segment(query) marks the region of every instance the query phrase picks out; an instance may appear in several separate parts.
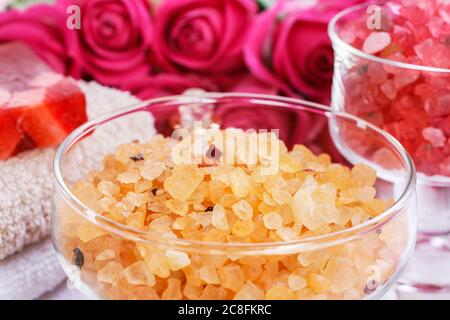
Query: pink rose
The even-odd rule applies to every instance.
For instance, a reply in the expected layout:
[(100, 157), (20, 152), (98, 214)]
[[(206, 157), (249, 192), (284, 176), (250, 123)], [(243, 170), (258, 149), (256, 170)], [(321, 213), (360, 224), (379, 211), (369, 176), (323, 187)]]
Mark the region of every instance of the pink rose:
[(241, 71), (244, 66), (243, 62), (242, 49), (251, 22), (257, 10), (256, 2), (251, 0), (178, 0), (163, 2), (157, 12), (155, 42), (156, 52), (161, 63), (164, 68), (171, 71), (192, 71), (211, 74), (237, 71)]
[(77, 38), (66, 28), (66, 13), (61, 8), (44, 4), (32, 6), (23, 12), (15, 10), (0, 13), (0, 42), (20, 41), (26, 44), (40, 57), (56, 71), (64, 74), (68, 74), (78, 78), (80, 74), (79, 62), (77, 58), (78, 45)]
[(276, 95), (278, 92), (277, 88), (273, 86), (263, 82), (249, 74), (245, 74), (235, 81), (233, 85), (229, 87), (226, 91), (235, 92), (249, 93), (266, 94)]
[(208, 79), (191, 74), (187, 75), (183, 75), (171, 73), (160, 73), (155, 75), (149, 75), (146, 77), (133, 79), (124, 84), (123, 88), (130, 91), (135, 95), (142, 99), (147, 99), (181, 94), (186, 90), (192, 88), (198, 88), (203, 89), (206, 91), (217, 91), (217, 86)]
[(91, 77), (104, 84), (117, 86), (121, 87), (126, 81), (146, 76), (150, 71), (150, 66), (148, 59), (153, 37), (153, 23), (150, 11), (149, 2), (144, 0), (58, 0), (57, 5), (66, 11), (67, 7), (73, 4), (78, 5), (81, 10), (81, 30), (74, 30), (80, 40), (80, 55), (82, 63), (82, 67), (86, 77)]
[[(329, 100), (333, 68), (333, 51), (327, 33), (327, 24), (332, 14), (329, 12), (311, 8), (287, 12), (283, 12), (283, 2), (278, 2), (275, 6), (257, 17), (249, 34), (248, 41), (244, 49), (247, 64), (252, 73), (261, 80), (277, 86), (286, 94), (294, 96), (299, 93), (317, 101), (325, 102)], [(285, 14), (281, 20), (281, 13)]]
[[(129, 81), (124, 85), (124, 89), (130, 91), (143, 100), (148, 99), (181, 94), (186, 90), (192, 88), (199, 88), (208, 91), (217, 91), (217, 87), (209, 80), (195, 75), (186, 75), (163, 73), (155, 75), (150, 75), (145, 77), (133, 79)], [(155, 127), (158, 132), (165, 135), (170, 135), (175, 126), (179, 123), (178, 111), (176, 107), (165, 106), (150, 109), (155, 118)]]
[(334, 10), (337, 12), (352, 6), (363, 3), (369, 1), (367, 0), (319, 0), (318, 5), (319, 7), (323, 7), (329, 10)]
[(265, 129), (269, 130), (274, 129), (279, 129), (279, 138), (290, 148), (295, 144), (305, 144), (317, 151), (324, 151), (318, 149), (316, 144), (317, 140), (322, 134), (326, 125), (325, 117), (320, 118), (312, 113), (283, 108), (276, 105), (258, 105), (247, 103), (242, 98), (242, 101), (234, 102), (225, 102), (216, 109), (214, 116), (223, 128), (234, 127), (245, 129)]

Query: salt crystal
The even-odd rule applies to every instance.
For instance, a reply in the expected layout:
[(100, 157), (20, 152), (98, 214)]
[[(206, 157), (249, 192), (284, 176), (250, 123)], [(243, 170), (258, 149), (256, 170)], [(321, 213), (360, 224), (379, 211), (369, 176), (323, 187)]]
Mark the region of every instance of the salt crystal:
[(162, 299), (169, 300), (180, 300), (184, 297), (183, 296), (181, 289), (181, 280), (174, 278), (169, 278), (167, 282), (167, 287), (164, 291), (161, 296)]
[(248, 202), (244, 200), (240, 200), (239, 202), (233, 204), (232, 207), (233, 212), (242, 220), (248, 220), (252, 218), (253, 214), (253, 209)]
[(394, 100), (397, 96), (397, 90), (394, 84), (393, 80), (388, 80), (380, 86), (381, 91), (385, 94), (385, 96), (391, 100)]
[(224, 208), (220, 205), (215, 205), (213, 210), (212, 219), (212, 224), (218, 229), (224, 230), (229, 228), (227, 219)]
[(111, 284), (118, 280), (122, 275), (123, 271), (123, 266), (119, 263), (115, 262), (111, 261), (113, 262), (109, 262), (107, 265), (97, 272), (97, 279), (98, 281)]
[(203, 172), (197, 168), (190, 166), (179, 166), (175, 172), (164, 180), (164, 187), (171, 196), (176, 199), (184, 201), (188, 199), (194, 192), (200, 184), (203, 179)]
[(189, 224), (193, 223), (193, 219), (192, 219), (189, 217), (180, 217), (175, 220), (172, 225), (173, 229), (178, 230), (182, 230), (186, 228)]
[(427, 127), (422, 130), (422, 135), (424, 139), (430, 142), (432, 146), (438, 148), (438, 147), (442, 147), (444, 146), (446, 142), (446, 138), (442, 131), (442, 130), (435, 128), (431, 127)]
[(244, 237), (249, 235), (253, 232), (254, 228), (254, 224), (252, 220), (237, 220), (233, 225), (232, 230), (232, 234), (240, 237)]
[(96, 260), (101, 261), (109, 260), (115, 258), (115, 251), (111, 249), (105, 249), (96, 256)]
[(388, 75), (386, 71), (380, 63), (374, 63), (376, 62), (372, 63), (368, 63), (368, 75), (371, 79), (373, 83), (380, 84), (384, 83), (387, 79)]
[(164, 172), (165, 168), (164, 164), (163, 163), (159, 163), (151, 162), (152, 163), (147, 163), (143, 165), (140, 169), (140, 175), (146, 179), (151, 181), (157, 178)]
[(186, 267), (191, 263), (189, 256), (185, 253), (180, 251), (174, 250), (167, 250), (165, 253), (169, 266), (172, 271), (176, 271)]
[(189, 206), (186, 202), (178, 200), (179, 199), (170, 199), (165, 201), (165, 205), (174, 213), (181, 216), (185, 216), (188, 212), (189, 210)]
[(250, 178), (241, 168), (237, 168), (231, 173), (230, 180), (232, 190), (234, 194), (240, 197), (244, 197), (248, 195), (251, 190), (251, 187)]
[(264, 225), (267, 229), (271, 230), (275, 230), (279, 229), (282, 225), (283, 221), (282, 217), (276, 212), (272, 212), (264, 215), (263, 218)]
[(288, 288), (284, 286), (280, 285), (275, 285), (266, 292), (265, 298), (268, 300), (294, 300), (295, 296), (293, 292)]
[(161, 252), (155, 251), (149, 251), (146, 256), (145, 259), (150, 271), (155, 275), (161, 278), (165, 278), (169, 277), (170, 273), (170, 270), (167, 258)]
[(110, 181), (100, 181), (97, 187), (100, 192), (104, 195), (109, 196), (113, 196), (119, 192), (120, 191), (120, 187), (112, 182)]
[(130, 170), (130, 171), (125, 172), (118, 175), (117, 179), (121, 182), (126, 184), (133, 183), (137, 182), (141, 178), (138, 172), (134, 170)]
[(237, 292), (233, 299), (236, 300), (263, 300), (264, 298), (264, 291), (250, 281), (247, 281), (243, 287)]
[(306, 287), (307, 283), (306, 279), (300, 276), (294, 274), (290, 274), (288, 277), (288, 284), (290, 289), (294, 291), (297, 291), (302, 289)]
[(330, 282), (330, 288), (332, 292), (336, 293), (340, 293), (353, 287), (356, 280), (355, 275), (356, 270), (354, 268), (352, 260), (346, 258), (336, 257), (332, 257), (328, 262), (323, 274)]
[(397, 90), (402, 88), (416, 81), (420, 76), (420, 71), (405, 69), (406, 70), (402, 70), (402, 72), (395, 74), (394, 79), (394, 83), (395, 87)]
[(134, 285), (155, 286), (155, 278), (153, 274), (149, 270), (146, 264), (142, 261), (139, 261), (131, 265), (126, 268), (123, 273), (125, 277), (129, 283)]
[(214, 266), (210, 266), (206, 265), (208, 266), (204, 266), (199, 269), (199, 275), (200, 277), (205, 283), (210, 284), (220, 284), (220, 279), (216, 269)]
[(298, 234), (293, 230), (289, 228), (285, 227), (279, 227), (275, 232), (279, 238), (280, 237), (283, 241), (292, 241), (298, 239)]
[(147, 203), (148, 200), (146, 194), (141, 193), (129, 192), (128, 192), (124, 198), (123, 197), (122, 201), (129, 209), (131, 211), (135, 208), (133, 207), (138, 207)]
[(104, 230), (92, 224), (85, 223), (85, 224), (80, 225), (77, 229), (77, 235), (81, 241), (86, 242), (88, 242), (92, 240), (107, 234), (108, 233)]
[(134, 188), (135, 192), (140, 193), (142, 193), (146, 191), (151, 189), (153, 185), (152, 181), (144, 179), (142, 179), (140, 180), (134, 184)]
[(222, 286), (227, 289), (229, 289), (235, 292), (239, 291), (242, 288), (244, 284), (244, 277), (242, 273), (241, 268), (239, 265), (232, 263), (227, 265), (219, 270), (219, 275), (222, 282)]
[(292, 201), (292, 197), (290, 193), (284, 190), (273, 190), (272, 193), (272, 197), (275, 202), (279, 205), (286, 204), (290, 203)]
[(330, 283), (328, 279), (321, 275), (316, 273), (309, 273), (307, 276), (308, 287), (312, 289), (315, 293), (321, 293), (325, 292), (329, 289)]
[(369, 54), (374, 54), (381, 51), (388, 46), (391, 42), (391, 37), (389, 33), (385, 32), (372, 32), (365, 40), (363, 46), (363, 51)]
[(351, 170), (351, 175), (353, 180), (361, 186), (373, 186), (375, 183), (377, 178), (376, 176), (376, 172), (370, 167), (366, 165), (362, 164), (355, 164)]
[(114, 198), (108, 197), (102, 197), (100, 200), (100, 204), (102, 208), (106, 211), (109, 211), (111, 206), (116, 203), (116, 200)]

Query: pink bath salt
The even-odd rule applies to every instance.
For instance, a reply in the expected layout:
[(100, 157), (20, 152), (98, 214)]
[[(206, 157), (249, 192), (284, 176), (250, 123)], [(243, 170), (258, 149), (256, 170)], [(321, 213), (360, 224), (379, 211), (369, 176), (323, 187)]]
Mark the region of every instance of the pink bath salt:
[(381, 64), (377, 63), (369, 63), (368, 68), (368, 74), (371, 79), (372, 82), (376, 84), (380, 84), (384, 83), (387, 79), (388, 75), (386, 71)]
[(443, 133), (440, 129), (432, 127), (428, 127), (422, 130), (422, 134), (423, 138), (429, 142), (434, 147), (438, 147), (436, 148), (442, 147), (445, 145), (446, 141), (445, 135)]
[(441, 115), (446, 115), (450, 114), (450, 92), (449, 94), (443, 95), (437, 98), (437, 103), (438, 107), (442, 110)]
[(405, 63), (408, 63), (405, 56), (401, 53), (399, 52), (395, 52), (395, 53), (389, 56), (388, 58), (393, 62), (394, 62), (391, 66), (391, 64), (383, 64), (383, 67), (387, 73), (396, 74), (401, 73), (405, 70), (401, 67), (395, 66), (395, 62)]
[(441, 44), (430, 38), (414, 46), (414, 50), (418, 57), (422, 60), (423, 64), (430, 66), (437, 67), (446, 68), (450, 67), (450, 48), (445, 45)]
[[(389, 0), (380, 6), (383, 17), (380, 27), (373, 29), (368, 27), (366, 10), (361, 10), (359, 17), (349, 16), (340, 28), (340, 32), (354, 33), (355, 39), (347, 34), (346, 39), (354, 48), (384, 60), (357, 58), (347, 72), (343, 72), (345, 102), (343, 110), (355, 114), (393, 134), (411, 154), (419, 172), (429, 175), (445, 175), (450, 177), (450, 101), (450, 2), (446, 0)], [(391, 28), (384, 28), (383, 18), (389, 20)], [(361, 148), (366, 148), (373, 142), (365, 140)], [(437, 67), (441, 70), (430, 70)]]
[(437, 97), (435, 100), (427, 99), (424, 104), (425, 112), (426, 110), (427, 114), (433, 117), (438, 117), (443, 116), (450, 115), (450, 94), (445, 94), (447, 95), (442, 95)]
[(394, 76), (394, 82), (396, 89), (400, 89), (414, 82), (419, 78), (420, 74), (420, 72), (415, 70), (409, 69), (405, 69), (399, 73)]
[(374, 54), (379, 52), (386, 48), (391, 42), (391, 37), (389, 33), (385, 32), (372, 32), (365, 40), (363, 46), (363, 51), (369, 54)]
[(444, 22), (441, 18), (437, 17), (433, 18), (435, 19), (430, 20), (427, 24), (429, 30), (433, 37), (438, 37), (441, 33), (443, 28), (445, 27)]
[[(433, 122), (433, 127), (435, 127), (441, 129), (445, 136), (450, 137), (450, 119), (450, 115), (449, 115), (445, 117), (434, 118), (436, 119)], [(450, 138), (449, 138), (447, 142), (446, 148), (447, 147), (448, 147), (450, 152)]]
[(392, 100), (393, 100), (396, 98), (397, 94), (397, 90), (392, 80), (387, 80), (385, 83), (380, 86), (380, 90), (386, 95), (386, 97)]
[(414, 94), (418, 96), (423, 99), (425, 99), (428, 97), (436, 96), (438, 91), (438, 89), (428, 83), (418, 83), (414, 88)]
[(439, 167), (443, 175), (450, 176), (450, 156), (449, 156), (441, 163)]
[(445, 155), (450, 157), (450, 138), (448, 138), (445, 147), (444, 145), (443, 151)]

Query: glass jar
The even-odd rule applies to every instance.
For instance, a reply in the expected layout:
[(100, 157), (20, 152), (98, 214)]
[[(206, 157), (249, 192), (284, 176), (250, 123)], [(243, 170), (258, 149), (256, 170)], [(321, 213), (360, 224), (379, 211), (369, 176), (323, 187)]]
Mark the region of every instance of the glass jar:
[(333, 18), (328, 29), (335, 55), (335, 68), (332, 93), (332, 109), (341, 110), (357, 116), (385, 130), (398, 139), (410, 154), (416, 166), (418, 179), (417, 186), (419, 217), (419, 238), (415, 254), (399, 289), (399, 293), (409, 297), (409, 292), (445, 294), (450, 297), (450, 276), (447, 271), (450, 266), (450, 143), (448, 127), (450, 126), (450, 69), (414, 64), (414, 58), (404, 57), (395, 52), (376, 55), (369, 54), (353, 45), (356, 41), (354, 36), (358, 31), (367, 34), (378, 30), (361, 30), (355, 27), (373, 14), (381, 13), (381, 29), (386, 22), (383, 15), (387, 15), (385, 8), (365, 3), (343, 10)]
[[(115, 113), (90, 121), (73, 132), (58, 149), (54, 164), (56, 190), (52, 232), (53, 239), (60, 261), (72, 284), (90, 297), (112, 299), (262, 299), (267, 298), (300, 299), (378, 299), (393, 285), (405, 266), (414, 247), (416, 230), (415, 169), (406, 151), (393, 137), (359, 118), (313, 103), (295, 99), (263, 95), (203, 93), (195, 96), (176, 96), (149, 100)], [(350, 162), (364, 163), (375, 169), (378, 177), (376, 182), (377, 198), (392, 199), (392, 205), (380, 214), (357, 225), (326, 234), (287, 241), (261, 242), (252, 243), (201, 241), (165, 237), (120, 223), (91, 208), (96, 206), (89, 203), (89, 194), (85, 194), (83, 199), (77, 198), (71, 190), (74, 183), (102, 166), (101, 159), (116, 148), (108, 142), (127, 143), (134, 139), (146, 141), (155, 135), (153, 120), (157, 132), (167, 135), (180, 126), (189, 127), (193, 120), (200, 120), (204, 125), (224, 128), (235, 127), (246, 129), (279, 129), (279, 136), (289, 147), (302, 143), (316, 152), (328, 152), (335, 160), (348, 164), (339, 154), (344, 150)], [(333, 136), (341, 138), (337, 147), (328, 139), (323, 137), (328, 123), (332, 124)], [(169, 260), (174, 257), (185, 263), (182, 268), (173, 267)], [(371, 142), (361, 149), (361, 138)], [(352, 136), (344, 135), (353, 127)]]

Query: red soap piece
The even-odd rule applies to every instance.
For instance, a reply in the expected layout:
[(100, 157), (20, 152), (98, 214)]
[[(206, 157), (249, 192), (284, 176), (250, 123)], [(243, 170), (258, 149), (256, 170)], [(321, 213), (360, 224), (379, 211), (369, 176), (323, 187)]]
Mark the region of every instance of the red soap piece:
[(75, 81), (55, 73), (44, 63), (25, 45), (16, 43), (0, 46), (0, 90), (0, 160), (10, 157), (22, 151), (36, 147), (43, 148), (57, 146), (72, 131), (87, 120), (85, 96), (77, 85)]

